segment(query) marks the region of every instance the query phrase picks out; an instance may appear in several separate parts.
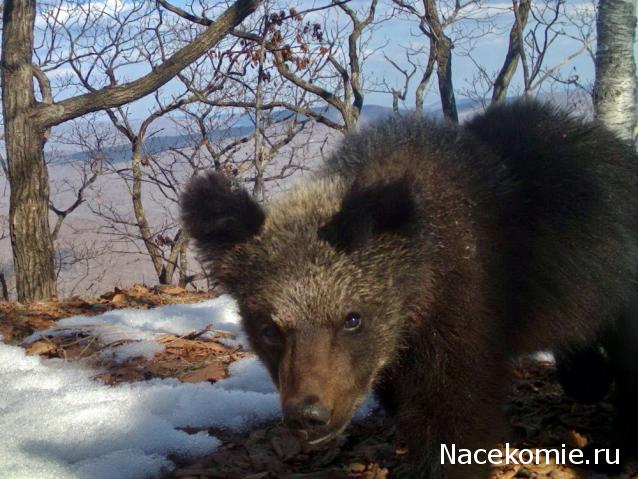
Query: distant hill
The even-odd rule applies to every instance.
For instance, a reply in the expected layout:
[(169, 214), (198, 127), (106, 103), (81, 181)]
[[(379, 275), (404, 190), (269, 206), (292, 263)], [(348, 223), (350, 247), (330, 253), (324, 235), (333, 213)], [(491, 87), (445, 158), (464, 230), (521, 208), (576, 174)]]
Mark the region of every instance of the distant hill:
[[(194, 144), (199, 140), (199, 136), (180, 133), (182, 122), (187, 121), (179, 118), (160, 118), (153, 124), (152, 133), (144, 143), (144, 149), (147, 154), (157, 154), (172, 148), (183, 148)], [(550, 95), (541, 95), (540, 99), (554, 102), (585, 116), (591, 115), (591, 99), (583, 92), (577, 93), (555, 92)], [(211, 133), (209, 139), (215, 141), (242, 137), (250, 134), (254, 131), (253, 120), (250, 114), (245, 114), (232, 119), (233, 126), (216, 130)], [(360, 123), (364, 124), (382, 119), (392, 114), (392, 109), (386, 106), (376, 105), (364, 105), (360, 118)], [(103, 151), (109, 161), (117, 163), (129, 161), (131, 153), (128, 142), (105, 148)], [(466, 98), (458, 98), (457, 103), (457, 108), (461, 122), (482, 109), (481, 102)], [(58, 153), (58, 157), (49, 159), (52, 163), (76, 160), (89, 159), (90, 153), (85, 151), (71, 151), (67, 149), (66, 153)], [(439, 103), (432, 103), (425, 106), (425, 113), (435, 118), (442, 118), (442, 111)], [(337, 110), (332, 107), (314, 110), (339, 123), (341, 118)], [(71, 124), (58, 126), (55, 132), (58, 136), (63, 136), (73, 128)], [(290, 115), (290, 111), (280, 110), (271, 114), (276, 119), (282, 119)], [(110, 123), (105, 122), (104, 128), (113, 128)], [(133, 125), (140, 124), (140, 120), (132, 120)]]
[[(156, 134), (145, 141), (143, 147), (145, 152), (150, 155), (157, 154), (172, 148), (178, 149), (183, 148), (196, 143), (200, 137), (193, 135), (166, 135)], [(109, 161), (115, 163), (128, 161), (131, 156), (131, 147), (129, 143), (110, 147), (104, 148), (103, 153)], [(216, 141), (226, 138), (236, 138), (250, 134), (255, 129), (252, 127), (235, 127), (217, 130), (208, 135), (211, 141)], [(72, 160), (76, 161), (90, 158), (91, 153), (87, 151), (81, 151), (64, 156), (61, 160)]]
[[(179, 130), (179, 119), (174, 121), (161, 119), (154, 123), (153, 133), (144, 143), (144, 151), (148, 154), (157, 154), (172, 148), (183, 148), (194, 144), (199, 140), (199, 136), (188, 134), (176, 134)], [(237, 138), (251, 134), (254, 130), (253, 121), (247, 113), (232, 121), (235, 126), (216, 130), (210, 133), (209, 140), (214, 141), (225, 139)], [(110, 162), (116, 163), (129, 161), (131, 154), (130, 146), (127, 142), (118, 145), (104, 148), (103, 153)], [(363, 124), (386, 117), (392, 113), (392, 108), (376, 105), (365, 105), (362, 110), (360, 120)], [(71, 160), (75, 161), (87, 159), (91, 156), (91, 152), (85, 151), (78, 151), (60, 155), (50, 159), (51, 163), (67, 161)], [(340, 116), (335, 108), (316, 110), (334, 121), (340, 121)], [(283, 119), (291, 113), (283, 110), (272, 113), (275, 119)], [(70, 126), (63, 125), (55, 132), (59, 136), (63, 136)], [(104, 128), (113, 128), (108, 122)], [(139, 120), (132, 123), (139, 123)]]

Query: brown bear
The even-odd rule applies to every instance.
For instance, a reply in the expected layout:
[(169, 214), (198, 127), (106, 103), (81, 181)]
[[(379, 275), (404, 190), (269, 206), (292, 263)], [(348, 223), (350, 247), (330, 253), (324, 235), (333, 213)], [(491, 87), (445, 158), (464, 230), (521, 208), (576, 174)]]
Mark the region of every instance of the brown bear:
[[(268, 369), (280, 392), (284, 421), (312, 443), (327, 441), (345, 429), (359, 403), (373, 390), (396, 419), (415, 466), (413, 476), (436, 479), (484, 477), (483, 470), (443, 462), (441, 444), (461, 448), (493, 448), (503, 437), (503, 402), (511, 357), (540, 350), (558, 350), (560, 372), (575, 393), (593, 400), (615, 378), (623, 435), (638, 424), (634, 401), (638, 390), (637, 268), (638, 264), (638, 163), (633, 148), (596, 123), (581, 121), (554, 107), (526, 100), (492, 107), (460, 127), (414, 115), (396, 116), (349, 134), (332, 155), (321, 174), (263, 208), (247, 193), (217, 172), (194, 177), (181, 199), (183, 223), (213, 275), (237, 300), (251, 346)], [(584, 364), (596, 364), (600, 378), (586, 378), (601, 387), (581, 386)]]

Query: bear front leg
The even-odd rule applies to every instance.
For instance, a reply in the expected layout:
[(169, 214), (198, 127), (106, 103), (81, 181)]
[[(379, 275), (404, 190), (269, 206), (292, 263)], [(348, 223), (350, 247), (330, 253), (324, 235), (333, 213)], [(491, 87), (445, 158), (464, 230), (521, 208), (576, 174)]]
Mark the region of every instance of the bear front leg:
[[(437, 355), (434, 363), (415, 361), (412, 367), (404, 369), (403, 379), (397, 384), (399, 401), (398, 410), (399, 432), (408, 445), (409, 456), (414, 468), (408, 477), (432, 479), (486, 479), (489, 473), (489, 464), (461, 464), (460, 450), (494, 449), (503, 438), (505, 429), (503, 408), (504, 388), (508, 374), (507, 361), (494, 351), (481, 355), (475, 347), (468, 355), (455, 348), (447, 355)], [(485, 460), (487, 456), (483, 454), (479, 460)], [(452, 453), (453, 447), (457, 453), (455, 457)]]

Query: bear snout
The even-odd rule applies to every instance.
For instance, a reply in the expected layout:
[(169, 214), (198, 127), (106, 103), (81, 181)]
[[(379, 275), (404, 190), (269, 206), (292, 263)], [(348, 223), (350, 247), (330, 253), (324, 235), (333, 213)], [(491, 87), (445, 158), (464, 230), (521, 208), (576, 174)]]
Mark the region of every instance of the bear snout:
[(329, 426), (332, 414), (331, 409), (326, 405), (321, 403), (316, 396), (307, 396), (301, 401), (288, 400), (283, 406), (283, 411), (284, 422), (289, 428), (297, 430), (313, 431), (319, 429), (323, 429)]

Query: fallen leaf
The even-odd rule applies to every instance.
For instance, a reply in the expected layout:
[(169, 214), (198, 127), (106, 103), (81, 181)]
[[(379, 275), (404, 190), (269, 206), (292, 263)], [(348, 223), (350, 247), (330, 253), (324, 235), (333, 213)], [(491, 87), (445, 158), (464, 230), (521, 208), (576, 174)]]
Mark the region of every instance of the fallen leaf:
[(186, 293), (186, 290), (183, 288), (178, 286), (160, 285), (159, 285), (154, 288), (158, 293), (170, 295), (180, 295)]
[(347, 468), (349, 472), (356, 473), (361, 473), (366, 470), (366, 465), (365, 465), (361, 463), (353, 463), (349, 465), (348, 464)]
[(53, 344), (46, 341), (39, 341), (33, 343), (26, 347), (27, 354), (38, 355), (44, 355), (56, 350), (56, 346)]
[(193, 383), (205, 381), (217, 381), (226, 377), (226, 371), (222, 363), (214, 362), (200, 369), (194, 371), (190, 371), (182, 374), (178, 377), (182, 382)]
[(573, 447), (581, 449), (588, 445), (589, 441), (587, 437), (574, 430), (569, 430), (566, 435), (566, 440), (567, 444)]
[(117, 293), (111, 298), (110, 302), (115, 305), (124, 305), (128, 303), (128, 299), (126, 294), (121, 293)]

